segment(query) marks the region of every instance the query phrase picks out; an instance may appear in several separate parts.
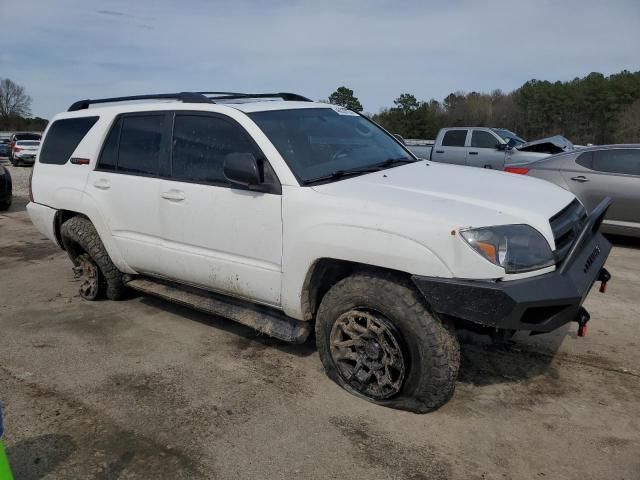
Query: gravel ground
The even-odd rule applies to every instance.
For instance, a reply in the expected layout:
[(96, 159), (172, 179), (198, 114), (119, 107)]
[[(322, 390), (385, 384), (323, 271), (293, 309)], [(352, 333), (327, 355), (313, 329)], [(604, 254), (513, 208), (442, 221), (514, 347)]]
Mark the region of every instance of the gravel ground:
[(592, 315), (587, 338), (577, 339), (574, 326), (536, 337), (516, 337), (517, 344), (508, 350), (495, 348), (470, 335), (463, 340), (461, 373), (453, 399), (436, 413), (417, 415), (375, 406), (344, 392), (326, 378), (312, 342), (295, 347), (262, 337), (241, 326), (148, 297), (132, 295), (122, 302), (86, 302), (79, 298), (67, 256), (34, 230), (25, 211), (29, 167), (11, 168), (17, 197), (10, 211), (0, 215), (0, 396), (6, 407), (5, 444), (16, 479), (64, 478), (121, 479), (155, 478), (278, 479), (286, 478), (448, 479), (640, 479), (640, 311), (640, 242), (617, 239), (607, 265), (614, 277), (605, 296), (594, 290), (585, 302)]

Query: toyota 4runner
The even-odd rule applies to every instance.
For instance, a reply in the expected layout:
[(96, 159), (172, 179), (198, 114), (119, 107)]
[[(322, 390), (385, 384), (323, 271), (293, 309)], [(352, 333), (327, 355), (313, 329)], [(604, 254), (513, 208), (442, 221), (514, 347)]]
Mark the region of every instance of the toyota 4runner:
[(36, 228), (68, 253), (84, 299), (120, 299), (129, 287), (240, 322), (266, 334), (290, 342), (304, 342), (314, 327), (319, 356), (329, 377), (350, 392), (375, 403), (424, 413), (444, 404), (452, 395), (461, 358), (455, 329), (470, 325), (487, 333), (509, 335), (519, 330), (542, 334), (571, 321), (578, 322), (578, 335), (584, 335), (589, 315), (581, 305), (596, 280), (605, 285), (610, 276), (603, 267), (611, 246), (598, 230), (609, 201), (605, 199), (589, 216), (571, 193), (540, 180), (498, 172), (417, 160), (396, 138), (365, 117), (342, 107), (313, 102), (296, 94), (240, 94), (224, 92), (189, 92), (79, 101), (50, 122), (34, 167), (28, 211)]

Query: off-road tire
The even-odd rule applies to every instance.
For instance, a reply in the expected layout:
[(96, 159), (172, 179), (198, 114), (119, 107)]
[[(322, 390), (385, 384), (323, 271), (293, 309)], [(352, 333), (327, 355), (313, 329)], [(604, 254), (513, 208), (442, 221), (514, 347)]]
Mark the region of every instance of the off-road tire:
[(109, 300), (117, 300), (123, 298), (125, 291), (125, 286), (123, 282), (123, 275), (116, 267), (111, 260), (94, 226), (87, 218), (79, 216), (74, 216), (62, 224), (61, 229), (61, 235), (63, 243), (74, 265), (78, 265), (76, 258), (85, 251), (88, 254), (98, 267), (102, 278), (106, 286), (103, 290)]
[[(322, 300), (316, 316), (316, 339), (318, 351), (327, 375), (335, 382), (349, 392), (380, 405), (421, 413), (432, 411), (446, 403), (453, 394), (460, 363), (459, 343), (452, 326), (446, 326), (430, 312), (428, 306), (409, 279), (395, 274), (372, 272), (364, 272), (354, 274), (340, 281), (329, 290)], [(402, 385), (398, 393), (382, 400), (368, 397), (352, 387), (340, 373), (331, 354), (331, 332), (334, 324), (340, 316), (352, 310), (364, 310), (383, 315), (393, 326), (402, 339), (406, 369)]]

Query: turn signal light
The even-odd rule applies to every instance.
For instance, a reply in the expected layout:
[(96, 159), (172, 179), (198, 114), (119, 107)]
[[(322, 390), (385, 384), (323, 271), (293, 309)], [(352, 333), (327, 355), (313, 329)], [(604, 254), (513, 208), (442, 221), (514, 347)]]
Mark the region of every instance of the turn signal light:
[(525, 175), (529, 172), (530, 168), (520, 167), (504, 167), (504, 171), (507, 172), (516, 174)]

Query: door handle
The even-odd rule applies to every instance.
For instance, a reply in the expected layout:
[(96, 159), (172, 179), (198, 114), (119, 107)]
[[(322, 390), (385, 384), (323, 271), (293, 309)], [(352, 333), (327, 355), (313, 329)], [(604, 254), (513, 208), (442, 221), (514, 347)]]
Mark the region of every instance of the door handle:
[(182, 191), (172, 190), (168, 190), (170, 191), (163, 192), (161, 193), (161, 197), (168, 200), (173, 201), (182, 201), (186, 198), (185, 197), (184, 193)]
[(478, 155), (478, 152), (476, 151), (472, 152), (469, 152), (469, 155)]
[(444, 153), (444, 150), (435, 150), (435, 153), (442, 154)]
[(110, 187), (110, 183), (108, 180), (104, 179), (99, 179), (93, 183), (94, 187), (103, 190), (108, 190)]
[(580, 175), (581, 176), (571, 177), (571, 180), (581, 183), (587, 182), (590, 180), (584, 176)]

